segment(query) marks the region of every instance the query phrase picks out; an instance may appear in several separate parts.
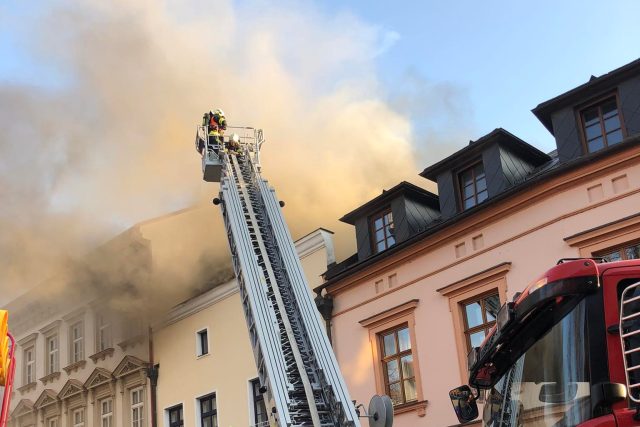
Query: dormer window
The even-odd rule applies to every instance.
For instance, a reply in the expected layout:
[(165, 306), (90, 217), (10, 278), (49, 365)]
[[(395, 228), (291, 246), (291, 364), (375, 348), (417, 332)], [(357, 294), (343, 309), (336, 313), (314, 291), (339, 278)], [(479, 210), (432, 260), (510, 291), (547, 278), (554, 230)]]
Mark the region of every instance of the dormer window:
[(459, 177), (461, 201), (463, 210), (468, 209), (482, 202), (488, 198), (488, 196), (485, 173), (482, 162), (478, 162), (459, 173), (458, 177)]
[(619, 114), (619, 110), (615, 96), (606, 99), (581, 111), (582, 126), (587, 149), (589, 153), (595, 152), (607, 147), (621, 142), (623, 138), (622, 126)]
[(392, 214), (390, 209), (387, 209), (369, 218), (372, 232), (372, 240), (373, 252), (376, 253), (383, 251), (391, 246), (395, 244), (394, 227)]

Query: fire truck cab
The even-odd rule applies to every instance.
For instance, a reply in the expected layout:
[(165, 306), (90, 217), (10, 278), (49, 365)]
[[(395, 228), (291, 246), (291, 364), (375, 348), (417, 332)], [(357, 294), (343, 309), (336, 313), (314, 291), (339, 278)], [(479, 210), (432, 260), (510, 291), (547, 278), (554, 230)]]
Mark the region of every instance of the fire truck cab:
[(623, 427), (640, 425), (640, 304), (640, 260), (612, 262), (585, 258), (563, 260), (502, 306), (497, 315), (496, 323), (480, 347), (474, 348), (468, 356), (469, 384), (451, 390), (450, 397), (459, 421), (464, 424), (478, 417), (477, 399), (483, 395), (482, 427)]

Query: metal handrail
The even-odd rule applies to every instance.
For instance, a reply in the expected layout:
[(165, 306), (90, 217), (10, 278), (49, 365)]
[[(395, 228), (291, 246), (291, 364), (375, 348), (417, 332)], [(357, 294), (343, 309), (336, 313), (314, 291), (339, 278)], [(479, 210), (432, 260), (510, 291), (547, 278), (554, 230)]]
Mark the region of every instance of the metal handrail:
[[(637, 282), (624, 289), (620, 298), (619, 326), (621, 346), (623, 353), (623, 359), (625, 371), (625, 377), (629, 397), (633, 402), (640, 403), (640, 393), (638, 390), (640, 383), (632, 383), (630, 379), (630, 372), (636, 371), (640, 365), (635, 364), (631, 366), (626, 356), (640, 352), (640, 342), (632, 344), (629, 338), (640, 334), (640, 310), (636, 309), (629, 305), (632, 302), (640, 300), (640, 296), (632, 296), (634, 291), (640, 288), (640, 282)], [(639, 318), (632, 322), (635, 318)], [(628, 294), (630, 297), (626, 298)]]

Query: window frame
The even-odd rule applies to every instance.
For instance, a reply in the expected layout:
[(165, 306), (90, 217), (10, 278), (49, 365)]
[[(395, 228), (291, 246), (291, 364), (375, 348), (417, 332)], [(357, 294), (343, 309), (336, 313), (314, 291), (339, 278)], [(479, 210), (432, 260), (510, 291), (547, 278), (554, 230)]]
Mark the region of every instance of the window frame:
[[(196, 357), (199, 358), (204, 357), (210, 354), (210, 348), (209, 327), (205, 327), (196, 331)], [(206, 343), (206, 352), (204, 347), (203, 343)], [(206, 337), (206, 340), (203, 341), (203, 337)]]
[[(141, 386), (130, 389), (129, 394), (130, 402), (130, 423), (131, 427), (144, 427), (145, 420), (144, 413), (145, 409), (144, 400), (145, 398), (144, 387)], [(139, 393), (140, 399), (138, 402), (134, 403), (134, 394)], [(139, 418), (135, 419), (134, 415), (138, 409)], [(137, 425), (135, 424), (137, 421)]]
[(603, 249), (597, 251), (593, 253), (593, 257), (601, 257), (617, 251), (621, 254), (620, 260), (639, 259), (639, 258), (628, 258), (626, 254), (625, 250), (631, 247), (640, 245), (640, 240), (637, 239), (622, 243)]
[[(487, 176), (482, 157), (480, 157), (466, 163), (461, 167), (455, 170), (455, 179), (457, 195), (457, 200), (458, 206), (461, 212), (471, 209), (485, 202), (489, 197)], [(465, 209), (464, 202), (464, 195), (463, 182), (461, 178), (462, 174), (469, 170), (473, 171), (474, 196), (475, 204)], [(480, 164), (482, 167), (485, 178), (486, 189), (482, 191), (487, 191), (487, 198), (480, 202), (477, 201), (478, 196), (476, 175), (475, 174), (475, 168)]]
[[(37, 369), (36, 361), (36, 347), (35, 343), (31, 343), (23, 348), (23, 381), (24, 385), (32, 384), (36, 382), (36, 367)], [(26, 353), (31, 352), (32, 356), (31, 360), (27, 360)], [(29, 375), (29, 368), (31, 368), (31, 375)]]
[[(259, 392), (260, 386), (260, 382), (259, 378), (255, 378), (249, 381), (249, 388), (251, 400), (251, 426), (266, 426), (269, 421), (269, 415), (266, 406), (266, 402), (264, 396), (264, 394)], [(258, 410), (261, 403), (264, 410), (264, 415), (266, 416), (266, 420), (260, 421), (258, 419), (259, 412)]]
[[(81, 319), (73, 323), (69, 327), (69, 364), (77, 363), (85, 359), (85, 332), (84, 321)], [(79, 325), (80, 337), (75, 339), (74, 335), (74, 328)], [(75, 344), (79, 342), (79, 354), (76, 354)]]
[(578, 125), (581, 143), (583, 150), (583, 154), (587, 155), (596, 153), (607, 149), (610, 147), (606, 140), (606, 132), (604, 132), (604, 122), (601, 113), (599, 115), (604, 146), (601, 150), (594, 151), (593, 153), (589, 151), (586, 133), (586, 129), (583, 112), (604, 103), (611, 98), (615, 99), (622, 135), (622, 142), (627, 136), (627, 134), (624, 117), (620, 105), (620, 100), (618, 91), (616, 90), (613, 92), (609, 92), (603, 95), (601, 95), (575, 107), (575, 111), (576, 121)]
[[(99, 423), (100, 427), (114, 427), (113, 423), (114, 415), (114, 406), (113, 408), (114, 401), (113, 397), (109, 396), (99, 400), (99, 411), (100, 419)], [(109, 403), (107, 409), (109, 409), (109, 413), (104, 411), (104, 403)], [(108, 420), (107, 425), (105, 425), (105, 420)]]
[[(403, 374), (402, 363), (402, 358), (410, 355), (412, 358), (412, 371), (414, 363), (414, 356), (412, 351), (412, 347), (404, 351), (400, 351), (399, 335), (398, 332), (406, 329), (409, 334), (409, 341), (411, 346), (411, 332), (408, 323), (401, 323), (391, 328), (377, 333), (378, 344), (379, 348), (380, 360), (382, 367), (385, 394), (391, 397), (390, 388), (391, 385), (388, 380), (387, 363), (396, 359), (398, 364), (399, 381), (393, 383), (399, 383), (402, 394), (402, 403), (394, 404), (394, 408), (410, 405), (418, 401), (417, 392), (415, 399), (407, 401), (404, 381), (413, 378), (416, 383), (415, 370), (413, 377), (405, 378)], [(384, 341), (384, 337), (393, 334), (397, 351), (394, 355), (385, 356)]]
[[(485, 331), (485, 338), (489, 331), (495, 324), (497, 320), (490, 321), (486, 321), (485, 316), (486, 316), (485, 301), (488, 297), (496, 295), (498, 298), (500, 306), (502, 302), (500, 299), (500, 293), (498, 288), (494, 288), (484, 293), (478, 294), (471, 297), (458, 303), (461, 307), (463, 322), (462, 324), (464, 329), (465, 339), (467, 346), (467, 354), (471, 351), (472, 347), (471, 342), (471, 335), (481, 331)], [(480, 324), (473, 327), (469, 327), (468, 317), (466, 311), (466, 306), (474, 302), (480, 302), (481, 308), (481, 312), (483, 319), (483, 323)]]
[(427, 401), (424, 400), (422, 381), (422, 377), (420, 373), (420, 360), (416, 332), (415, 311), (419, 304), (419, 299), (413, 299), (397, 306), (393, 307), (375, 315), (359, 321), (364, 328), (368, 329), (370, 346), (372, 351), (372, 362), (374, 369), (374, 374), (377, 394), (381, 395), (386, 393), (385, 380), (384, 376), (385, 374), (382, 363), (382, 353), (378, 338), (379, 334), (399, 326), (405, 324), (409, 327), (409, 334), (411, 345), (411, 352), (413, 356), (413, 367), (416, 385), (416, 390), (417, 400), (401, 405), (394, 406), (394, 414), (398, 414), (412, 411), (416, 411), (418, 416), (423, 418), (426, 414)]
[[(60, 372), (60, 336), (57, 331), (50, 334), (45, 337), (45, 352), (46, 356), (45, 363), (45, 376), (51, 375), (55, 373)], [(50, 342), (55, 342), (55, 349), (50, 349)]]
[[(107, 315), (107, 313), (101, 312), (97, 312), (95, 318), (95, 328), (96, 332), (95, 341), (96, 353), (99, 353), (113, 347), (113, 322), (111, 316)], [(104, 338), (106, 334), (106, 340)]]
[[(167, 417), (167, 425), (170, 427), (183, 427), (184, 425), (184, 408), (182, 404), (178, 404), (166, 409)], [(177, 410), (179, 411), (179, 421), (172, 422), (171, 417), (172, 413)]]
[[(370, 238), (370, 242), (372, 254), (375, 254), (383, 252), (387, 250), (391, 247), (397, 244), (397, 239), (395, 233), (395, 222), (391, 206), (388, 206), (375, 212), (368, 217), (368, 223)], [(376, 228), (375, 223), (377, 219), (382, 219), (383, 223), (381, 230), (385, 230), (383, 240), (378, 242), (376, 236), (377, 229)], [(387, 215), (391, 215), (391, 219), (390, 223), (385, 225), (385, 218)], [(382, 250), (378, 250), (378, 243), (383, 242), (385, 246)], [(386, 237), (386, 230), (388, 226), (390, 237)], [(394, 243), (391, 244), (387, 244), (391, 237)]]
[[(71, 416), (71, 423), (72, 427), (84, 427), (86, 422), (86, 419), (85, 412), (84, 408), (77, 408), (72, 411)], [(76, 419), (76, 414), (79, 414), (77, 413), (81, 414), (81, 419), (78, 423)]]
[[(198, 415), (199, 426), (202, 427), (204, 426), (204, 419), (208, 417), (212, 417), (215, 419), (215, 423), (211, 425), (218, 426), (217, 412), (218, 412), (217, 403), (217, 394), (215, 392), (202, 396), (197, 399), (198, 405), (197, 409)], [(212, 410), (204, 414), (203, 409), (203, 402), (207, 400), (212, 400)]]

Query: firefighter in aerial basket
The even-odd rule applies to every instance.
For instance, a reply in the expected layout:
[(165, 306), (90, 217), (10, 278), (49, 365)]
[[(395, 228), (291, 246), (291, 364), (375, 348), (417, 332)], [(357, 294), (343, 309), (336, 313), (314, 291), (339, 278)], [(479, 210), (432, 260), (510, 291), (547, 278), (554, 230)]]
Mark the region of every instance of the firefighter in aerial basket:
[(227, 126), (225, 115), (221, 109), (217, 109), (214, 111), (210, 111), (203, 116), (203, 126), (208, 127), (208, 145), (210, 150), (213, 149), (216, 153), (219, 147), (222, 147), (223, 143), (223, 136)]

